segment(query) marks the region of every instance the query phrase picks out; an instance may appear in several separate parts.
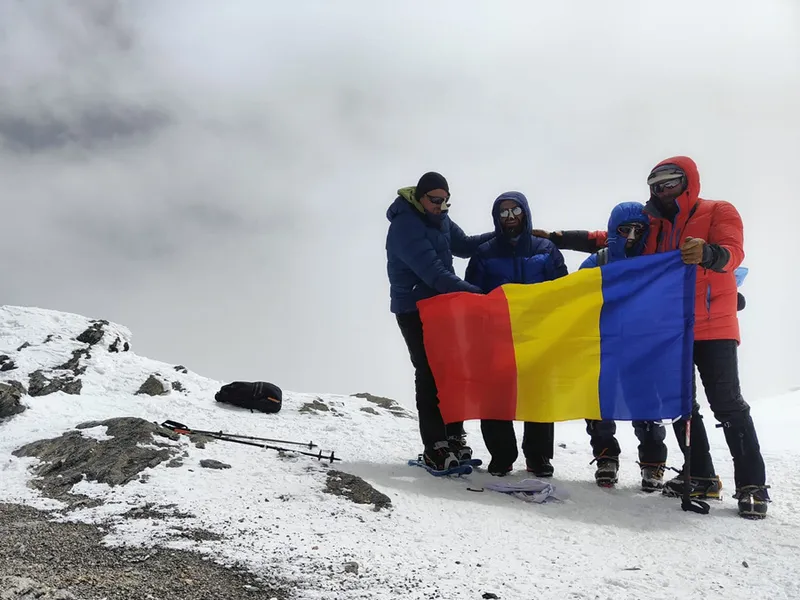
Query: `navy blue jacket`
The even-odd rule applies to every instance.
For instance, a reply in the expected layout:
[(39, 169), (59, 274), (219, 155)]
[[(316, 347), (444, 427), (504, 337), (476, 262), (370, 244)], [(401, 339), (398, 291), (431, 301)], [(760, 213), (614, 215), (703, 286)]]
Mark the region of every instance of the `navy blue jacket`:
[(418, 310), (416, 305), (418, 301), (440, 294), (463, 291), (477, 293), (482, 291), (456, 276), (453, 266), (453, 256), (470, 259), (480, 244), (493, 237), (494, 232), (470, 237), (445, 213), (437, 216), (425, 212), (414, 196), (415, 186), (398, 190), (399, 195), (391, 205), (386, 214), (390, 224), (386, 239), (387, 271), (390, 284), (391, 311), (396, 314), (408, 313)]
[[(552, 242), (546, 239), (534, 236), (530, 232), (533, 227), (532, 217), (527, 198), (521, 192), (507, 192), (496, 199), (492, 208), (492, 215), (495, 226), (495, 237), (481, 245), (477, 252), (468, 264), (465, 279), (487, 293), (500, 286), (509, 283), (530, 284), (553, 280), (569, 274), (561, 253)], [(514, 200), (522, 207), (525, 220), (523, 232), (514, 245), (503, 233), (499, 218), (499, 204), (506, 199)]]
[[(608, 263), (628, 257), (640, 256), (645, 246), (649, 233), (650, 219), (643, 211), (644, 205), (637, 202), (624, 202), (615, 206), (610, 215), (607, 226), (608, 239), (607, 241)], [(624, 223), (642, 223), (645, 227), (645, 233), (637, 244), (626, 254), (626, 245), (627, 239), (618, 235), (617, 228)], [(598, 256), (595, 252), (581, 264), (580, 269), (598, 267)]]

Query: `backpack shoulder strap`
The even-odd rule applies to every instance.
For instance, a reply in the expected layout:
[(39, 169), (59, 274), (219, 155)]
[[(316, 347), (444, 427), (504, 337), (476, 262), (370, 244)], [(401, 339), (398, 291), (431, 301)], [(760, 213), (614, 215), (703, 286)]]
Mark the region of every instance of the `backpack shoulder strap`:
[(608, 264), (609, 256), (609, 252), (607, 247), (604, 247), (597, 251), (597, 262), (598, 266), (602, 266)]

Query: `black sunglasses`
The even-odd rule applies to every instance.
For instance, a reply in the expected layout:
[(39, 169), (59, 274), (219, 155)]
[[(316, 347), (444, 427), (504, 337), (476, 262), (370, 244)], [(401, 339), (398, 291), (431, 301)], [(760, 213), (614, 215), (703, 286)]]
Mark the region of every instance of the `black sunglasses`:
[(426, 195), (432, 204), (436, 205), (440, 205), (445, 202), (449, 200), (449, 196), (446, 197), (432, 196), (428, 194), (424, 194)]

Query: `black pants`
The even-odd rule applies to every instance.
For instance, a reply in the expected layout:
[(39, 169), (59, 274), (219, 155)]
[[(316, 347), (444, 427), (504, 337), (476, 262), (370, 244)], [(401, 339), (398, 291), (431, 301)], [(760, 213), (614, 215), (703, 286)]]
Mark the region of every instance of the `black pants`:
[[(749, 406), (741, 395), (738, 371), (737, 342), (732, 340), (695, 341), (694, 348), (694, 363), (699, 374), (711, 409), (717, 421), (721, 423), (734, 465), (734, 475), (736, 487), (765, 484), (765, 467)], [(715, 472), (710, 454), (707, 434), (696, 398), (696, 384), (693, 384), (693, 407), (691, 429), (691, 475), (695, 477), (713, 477)], [(674, 423), (674, 429), (681, 449), (685, 450), (685, 421)]]
[[(481, 429), (484, 441), (494, 463), (504, 466), (511, 466), (516, 461), (518, 454), (516, 437), (512, 421), (494, 420), (481, 420)], [(552, 459), (554, 451), (554, 423), (525, 422), (522, 446), (523, 454), (527, 460), (537, 461), (543, 457)]]
[(439, 409), (439, 403), (436, 384), (428, 362), (423, 340), (423, 332), (422, 323), (418, 312), (413, 312), (396, 315), (397, 321), (407, 346), (412, 364), (415, 370), (416, 405), (418, 413), (420, 434), (424, 446), (429, 449), (437, 442), (445, 441), (449, 436), (460, 436), (464, 434), (463, 422), (454, 423), (445, 425)]
[[(638, 454), (640, 463), (665, 463), (667, 458), (667, 448), (664, 442), (666, 435), (665, 427), (650, 421), (633, 421), (632, 423), (636, 437), (639, 441)], [(617, 458), (620, 453), (620, 446), (615, 436), (616, 432), (616, 422), (611, 420), (586, 420), (587, 425), (586, 430), (589, 435), (594, 457), (607, 456)]]

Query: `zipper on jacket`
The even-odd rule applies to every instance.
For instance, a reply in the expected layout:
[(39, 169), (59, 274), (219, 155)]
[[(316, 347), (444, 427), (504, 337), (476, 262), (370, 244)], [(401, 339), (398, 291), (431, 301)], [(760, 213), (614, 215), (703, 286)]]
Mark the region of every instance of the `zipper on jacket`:
[(711, 286), (710, 284), (706, 284), (706, 306), (708, 314), (708, 316), (709, 320), (711, 317), (710, 309), (711, 307)]

